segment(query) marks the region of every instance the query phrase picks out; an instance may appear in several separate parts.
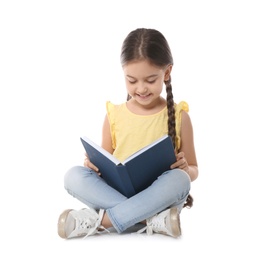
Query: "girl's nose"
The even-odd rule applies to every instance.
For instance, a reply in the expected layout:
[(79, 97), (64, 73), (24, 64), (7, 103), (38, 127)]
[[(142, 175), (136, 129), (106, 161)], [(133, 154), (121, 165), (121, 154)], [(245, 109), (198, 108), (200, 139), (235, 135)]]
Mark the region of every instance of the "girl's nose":
[(145, 94), (147, 92), (147, 88), (145, 84), (146, 83), (139, 83), (137, 87), (137, 92), (143, 94)]

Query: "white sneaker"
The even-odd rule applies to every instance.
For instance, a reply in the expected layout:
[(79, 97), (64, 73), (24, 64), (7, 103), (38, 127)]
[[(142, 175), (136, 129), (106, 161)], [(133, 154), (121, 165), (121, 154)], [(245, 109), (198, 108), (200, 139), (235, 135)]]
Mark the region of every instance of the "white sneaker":
[(91, 208), (86, 208), (77, 211), (70, 209), (65, 210), (59, 217), (58, 224), (58, 233), (61, 238), (68, 238), (85, 236), (85, 237), (99, 233), (98, 229), (106, 230), (101, 224), (102, 219), (104, 214), (104, 210), (100, 210), (99, 213), (95, 210)]
[(181, 236), (181, 230), (180, 223), (179, 212), (177, 208), (170, 208), (146, 220), (146, 227), (138, 231), (138, 233), (141, 233), (146, 230), (146, 234), (150, 235), (154, 233), (152, 232), (168, 235), (176, 238), (177, 237)]

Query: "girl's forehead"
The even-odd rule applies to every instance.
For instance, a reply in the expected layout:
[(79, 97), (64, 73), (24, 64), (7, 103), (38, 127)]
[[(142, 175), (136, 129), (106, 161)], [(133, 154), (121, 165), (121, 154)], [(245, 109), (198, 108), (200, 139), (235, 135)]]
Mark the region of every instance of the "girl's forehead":
[(124, 73), (131, 76), (139, 74), (144, 75), (157, 74), (161, 72), (162, 70), (162, 68), (160, 68), (150, 63), (149, 61), (145, 60), (139, 60), (141, 61), (136, 61), (130, 62), (123, 66)]

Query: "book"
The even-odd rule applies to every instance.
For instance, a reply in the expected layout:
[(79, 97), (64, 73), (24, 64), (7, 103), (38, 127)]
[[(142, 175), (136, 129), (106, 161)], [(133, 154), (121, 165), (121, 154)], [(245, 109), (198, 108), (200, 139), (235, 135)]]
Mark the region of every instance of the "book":
[(95, 143), (87, 137), (79, 137), (91, 162), (98, 167), (102, 177), (107, 183), (109, 185), (124, 195), (128, 198), (140, 192), (150, 186), (161, 174), (170, 169), (170, 167), (176, 160), (174, 148), (171, 139), (168, 135), (164, 135), (164, 136), (155, 141), (134, 153), (122, 162), (121, 162), (110, 153)]

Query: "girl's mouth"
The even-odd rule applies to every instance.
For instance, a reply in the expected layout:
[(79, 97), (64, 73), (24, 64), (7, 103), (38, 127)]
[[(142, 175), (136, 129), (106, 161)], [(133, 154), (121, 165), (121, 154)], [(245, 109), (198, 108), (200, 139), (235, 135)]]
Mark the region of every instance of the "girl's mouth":
[(152, 94), (144, 94), (146, 95), (137, 94), (137, 95), (139, 98), (144, 100), (149, 98), (151, 95)]

